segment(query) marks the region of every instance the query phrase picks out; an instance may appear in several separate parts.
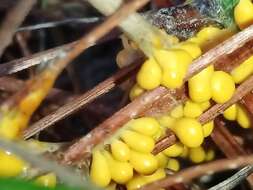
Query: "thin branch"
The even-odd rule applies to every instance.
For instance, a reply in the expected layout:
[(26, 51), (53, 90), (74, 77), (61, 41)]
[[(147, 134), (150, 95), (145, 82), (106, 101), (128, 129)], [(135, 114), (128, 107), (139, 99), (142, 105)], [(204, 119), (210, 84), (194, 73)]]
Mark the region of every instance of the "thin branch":
[(41, 52), (31, 55), (33, 56), (26, 57), (5, 63), (0, 65), (0, 77), (1, 77), (8, 74), (12, 74), (17, 72), (42, 63), (45, 63), (57, 58), (62, 52), (66, 52), (73, 48), (77, 41), (68, 44), (51, 49)]
[(29, 26), (19, 27), (17, 30), (17, 32), (28, 31), (40, 30), (43, 29), (52, 28), (64, 25), (71, 24), (87, 24), (96, 23), (104, 20), (104, 18), (98, 17), (91, 17), (89, 18), (69, 18), (59, 21), (55, 21), (43, 23), (33, 25)]
[(250, 114), (250, 116), (253, 116), (253, 93), (251, 92), (245, 96), (241, 101), (241, 102), (248, 111)]
[[(214, 142), (225, 155), (229, 158), (234, 158), (242, 155), (246, 155), (249, 153), (245, 151), (242, 146), (240, 146), (233, 136), (225, 126), (225, 122), (220, 118), (218, 117), (214, 119), (215, 127), (211, 135), (211, 137)], [(253, 185), (253, 175), (250, 175), (247, 179), (250, 184)]]
[(152, 190), (156, 189), (165, 188), (178, 183), (188, 182), (192, 179), (199, 177), (205, 174), (213, 174), (213, 173), (221, 171), (234, 169), (239, 168), (243, 166), (253, 164), (253, 155), (248, 155), (250, 156), (240, 156), (236, 158), (232, 159), (222, 159), (204, 164), (187, 168), (187, 169), (180, 171), (174, 175), (166, 177), (167, 178), (162, 179), (146, 185), (140, 188), (140, 190)]
[(238, 143), (233, 137), (231, 133), (229, 131), (225, 126), (226, 125), (224, 121), (221, 118), (217, 117), (214, 121), (215, 127), (212, 134), (211, 135), (212, 139), (215, 143), (226, 156), (226, 157), (230, 158), (234, 158), (241, 155), (247, 155), (247, 153)]
[(11, 43), (13, 36), (15, 33), (20, 24), (21, 24), (29, 12), (30, 10), (36, 2), (36, 0), (20, 0), (16, 6), (11, 9), (8, 13), (1, 26), (0, 35), (0, 43), (1, 41), (0, 48), (0, 58), (7, 46)]
[(27, 139), (39, 132), (45, 129), (54, 124), (58, 121), (83, 108), (86, 104), (91, 102), (98, 97), (106, 93), (116, 86), (116, 85), (124, 80), (130, 76), (139, 68), (139, 64), (137, 62), (136, 64), (132, 64), (131, 66), (124, 68), (119, 71), (111, 77), (110, 77), (99, 84), (94, 88), (88, 91), (82, 95), (70, 102), (61, 107), (53, 113), (43, 118), (37, 122), (35, 123), (26, 130), (25, 130), (23, 135), (25, 139)]
[(238, 185), (253, 172), (253, 166), (251, 165), (252, 166), (247, 166), (243, 168), (232, 176), (228, 178), (222, 182), (208, 189), (209, 190), (218, 190), (223, 189), (230, 190), (232, 189)]

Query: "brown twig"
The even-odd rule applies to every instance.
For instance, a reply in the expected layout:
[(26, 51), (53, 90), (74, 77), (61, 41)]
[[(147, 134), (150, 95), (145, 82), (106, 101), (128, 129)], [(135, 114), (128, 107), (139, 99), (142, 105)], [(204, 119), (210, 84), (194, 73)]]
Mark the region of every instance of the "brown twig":
[[(234, 138), (233, 136), (225, 126), (225, 122), (220, 118), (216, 118), (214, 121), (215, 123), (215, 127), (211, 135), (211, 137), (212, 139), (219, 148), (226, 156), (228, 158), (235, 158), (241, 155), (246, 155), (249, 153), (245, 151)], [(253, 185), (253, 175), (249, 175), (247, 179), (250, 184)]]
[(0, 48), (0, 58), (7, 46), (11, 43), (13, 36), (15, 33), (20, 24), (21, 24), (29, 12), (30, 10), (36, 2), (36, 0), (20, 0), (15, 7), (12, 8), (8, 13), (1, 26), (0, 35), (0, 39), (1, 43)]
[(189, 182), (191, 179), (196, 178), (205, 174), (209, 174), (214, 173), (220, 171), (239, 168), (239, 167), (251, 164), (253, 163), (253, 155), (248, 155), (250, 156), (242, 156), (232, 159), (223, 159), (200, 165), (191, 167), (181, 171), (175, 174), (176, 175), (169, 176), (165, 178), (146, 185), (140, 188), (140, 190), (150, 190), (164, 188), (168, 187), (175, 184), (185, 182)]
[(241, 101), (241, 102), (248, 111), (252, 117), (253, 115), (253, 93), (251, 92), (249, 93), (245, 96), (244, 97)]
[(212, 134), (211, 135), (212, 139), (215, 143), (226, 156), (226, 157), (230, 158), (234, 158), (241, 155), (247, 155), (247, 153), (238, 143), (233, 137), (232, 135), (225, 126), (225, 122), (220, 118), (216, 118), (214, 121), (215, 123), (215, 127)]
[(8, 74), (12, 74), (17, 72), (28, 68), (36, 65), (50, 61), (58, 57), (60, 53), (68, 51), (77, 43), (77, 41), (68, 44), (51, 49), (38, 53), (33, 54), (32, 56), (26, 57), (8, 62), (0, 65), (0, 77)]
[(24, 131), (24, 135), (23, 135), (25, 139), (29, 138), (39, 132), (54, 124), (58, 121), (64, 118), (77, 111), (86, 105), (86, 104), (91, 102), (98, 97), (106, 93), (113, 88), (119, 83), (133, 74), (139, 66), (139, 64), (137, 63), (122, 69), (112, 76), (102, 82), (94, 88), (88, 91), (82, 95), (70, 102), (61, 107), (53, 113), (43, 118)]
[[(170, 96), (169, 106), (167, 111), (170, 111), (176, 103), (175, 104), (175, 99), (171, 90), (168, 90), (162, 87), (158, 87), (158, 88), (144, 94), (142, 97), (138, 98), (124, 108), (120, 110), (115, 114), (102, 123), (96, 128), (69, 148), (65, 153), (64, 158), (64, 162), (71, 163), (71, 160), (76, 160), (80, 159), (83, 155), (89, 152), (93, 146), (101, 142), (109, 136), (119, 128), (131, 119), (143, 115), (145, 111), (149, 110), (159, 99), (165, 96)], [(217, 62), (221, 59), (231, 54), (237, 50), (237, 49), (242, 47), (253, 39), (253, 25), (247, 29), (235, 35), (229, 39), (212, 49), (208, 52), (193, 62), (191, 65), (185, 80), (186, 81), (206, 67), (213, 63)], [(227, 104), (223, 105), (218, 105), (212, 109), (215, 111), (223, 109), (224, 110), (230, 104), (234, 101), (240, 99), (245, 93), (244, 91), (246, 86), (246, 92), (248, 87), (252, 81), (250, 79), (240, 87), (237, 91), (242, 91), (234, 97)], [(209, 117), (215, 118), (211, 115), (213, 112), (208, 110), (208, 111), (201, 116), (200, 121), (204, 123), (211, 120)], [(146, 101), (145, 108), (140, 107), (143, 103), (143, 99), (147, 100)], [(132, 114), (133, 110), (136, 111)], [(253, 51), (252, 47), (250, 50)], [(170, 101), (172, 103), (170, 106)]]

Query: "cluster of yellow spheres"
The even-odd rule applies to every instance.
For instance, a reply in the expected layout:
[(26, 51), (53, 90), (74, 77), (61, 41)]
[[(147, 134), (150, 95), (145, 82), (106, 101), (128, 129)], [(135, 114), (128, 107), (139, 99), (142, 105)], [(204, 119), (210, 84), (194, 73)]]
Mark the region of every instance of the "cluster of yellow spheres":
[[(162, 125), (165, 121), (161, 122), (157, 119), (152, 117), (143, 117), (129, 121), (117, 135), (117, 137), (113, 137), (109, 141), (109, 146), (99, 146), (95, 148), (92, 153), (92, 161), (90, 171), (91, 180), (97, 185), (101, 187), (110, 187), (114, 183), (127, 185), (126, 186), (128, 190), (136, 189), (145, 184), (159, 179), (165, 177), (165, 168), (175, 171), (179, 171), (180, 167), (179, 161), (174, 158), (180, 156), (185, 158), (188, 157), (195, 163), (211, 160), (214, 156), (214, 152), (210, 151), (206, 153), (202, 147), (200, 147), (203, 141), (203, 127), (195, 119), (185, 118), (179, 119), (175, 127), (175, 133), (177, 130), (177, 134), (181, 134), (185, 128), (185, 124), (187, 124), (193, 132), (189, 135), (181, 135), (181, 139), (182, 143), (177, 143), (156, 155), (152, 154), (156, 142), (166, 131), (167, 127)], [(193, 139), (198, 139), (193, 141), (189, 142), (189, 136)], [(198, 156), (198, 152), (202, 152), (202, 155)], [(179, 113), (173, 113), (177, 115)]]

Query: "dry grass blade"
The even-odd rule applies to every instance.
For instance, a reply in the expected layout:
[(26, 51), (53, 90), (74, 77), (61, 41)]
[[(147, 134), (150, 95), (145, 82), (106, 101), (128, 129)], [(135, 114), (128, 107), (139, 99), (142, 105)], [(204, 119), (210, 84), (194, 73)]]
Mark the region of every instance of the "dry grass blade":
[(243, 166), (252, 164), (253, 162), (253, 155), (248, 155), (250, 156), (240, 156), (236, 158), (232, 159), (223, 159), (200, 165), (191, 167), (181, 171), (173, 175), (146, 185), (139, 189), (142, 190), (152, 190), (156, 189), (165, 188), (173, 185), (179, 183), (188, 182), (192, 179), (196, 178), (205, 174), (213, 173), (221, 171), (239, 168)]
[(27, 15), (30, 10), (36, 2), (36, 0), (20, 0), (15, 7), (13, 7), (7, 15), (3, 22), (1, 26), (0, 35), (0, 42), (1, 40), (0, 49), (0, 58), (7, 46), (11, 43), (13, 36), (15, 33), (17, 29)]

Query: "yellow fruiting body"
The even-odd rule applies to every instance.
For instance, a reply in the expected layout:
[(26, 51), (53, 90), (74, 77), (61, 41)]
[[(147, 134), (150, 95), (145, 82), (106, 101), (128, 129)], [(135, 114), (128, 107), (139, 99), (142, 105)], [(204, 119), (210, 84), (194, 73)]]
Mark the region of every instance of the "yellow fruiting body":
[[(124, 184), (128, 181), (133, 177), (133, 168), (130, 163), (126, 162), (121, 162), (114, 159), (113, 158), (109, 152), (105, 151), (103, 153), (106, 158), (109, 168), (112, 180), (119, 184)], [(103, 170), (100, 170), (101, 173), (103, 173)]]
[(193, 37), (192, 37), (186, 40), (186, 42), (188, 42), (198, 44), (199, 47), (203, 42), (201, 41), (203, 40), (195, 36)]
[(163, 168), (159, 168), (161, 169), (156, 170), (153, 174), (144, 176), (143, 177), (146, 182), (146, 183), (150, 183), (166, 177), (166, 174)]
[(52, 188), (54, 188), (56, 186), (57, 180), (56, 175), (53, 173), (48, 173), (48, 174), (41, 176), (35, 179), (35, 183), (41, 186)]
[(134, 150), (139, 152), (148, 153), (152, 151), (155, 145), (154, 139), (150, 137), (145, 135), (140, 134), (140, 133), (128, 130), (124, 131), (123, 131), (121, 135), (120, 135), (122, 139), (129, 147), (130, 148)]
[(158, 169), (158, 170), (153, 173), (154, 174), (148, 175), (140, 175), (136, 176), (133, 178), (126, 184), (127, 190), (136, 190), (143, 186), (144, 185), (148, 183), (150, 183), (156, 181), (165, 177), (166, 177), (166, 173), (165, 173), (164, 169)]
[(208, 26), (210, 27), (205, 27), (197, 33), (196, 37), (198, 38), (199, 44), (204, 51), (206, 51), (218, 44), (222, 41), (227, 38), (227, 33), (225, 36), (225, 31), (213, 26)]
[(140, 87), (147, 90), (151, 90), (157, 87), (161, 84), (162, 76), (162, 71), (160, 67), (157, 62), (153, 59), (151, 58), (144, 62), (139, 71), (137, 75), (137, 82)]
[(155, 156), (150, 153), (142, 153), (134, 151), (131, 151), (131, 153), (130, 162), (133, 167), (138, 173), (146, 175), (149, 174), (153, 173), (158, 167), (158, 162)]
[(203, 125), (203, 131), (204, 137), (208, 137), (212, 132), (214, 127), (214, 122), (212, 121), (209, 122)]
[(175, 171), (175, 172), (180, 170), (180, 164), (178, 160), (176, 159), (170, 158), (167, 165), (167, 168), (173, 171)]
[(172, 128), (175, 122), (175, 118), (172, 117), (167, 115), (163, 115), (165, 116), (162, 116), (157, 119), (161, 126), (169, 128)]
[(211, 85), (211, 78), (214, 72), (214, 68), (213, 66), (209, 66), (196, 75), (189, 79), (188, 83), (189, 93), (190, 98), (195, 102), (201, 103), (204, 102), (209, 101), (209, 98), (210, 100), (212, 96)]
[(116, 188), (117, 184), (113, 182), (111, 183), (106, 187), (105, 186), (105, 190), (116, 190)]
[(202, 109), (199, 104), (193, 102), (188, 100), (185, 104), (184, 107), (184, 115), (185, 117), (194, 118), (199, 117), (202, 113)]
[(155, 156), (158, 162), (158, 167), (161, 168), (165, 168), (166, 164), (167, 166), (168, 158), (164, 153), (161, 152), (156, 155)]
[(162, 136), (166, 133), (166, 131), (164, 127), (162, 126), (161, 125), (158, 131), (157, 131), (155, 135), (152, 136), (152, 138), (156, 141)]
[[(0, 122), (0, 136), (11, 140), (16, 139), (20, 134), (21, 126), (22, 126), (26, 125), (28, 121), (27, 118), (28, 117), (23, 117), (23, 115), (21, 115), (17, 112), (11, 112), (11, 113), (4, 115), (1, 121)], [(26, 121), (24, 120), (22, 119), (26, 119)]]
[(237, 113), (237, 117), (236, 119), (240, 126), (244, 128), (249, 128), (251, 126), (251, 122), (247, 112), (243, 107), (239, 106), (238, 105)]
[(11, 177), (15, 177), (21, 174), (27, 168), (27, 164), (15, 155), (7, 151), (0, 150), (0, 177), (3, 178)]
[(189, 153), (189, 148), (185, 146), (184, 146), (182, 154), (181, 153), (180, 157), (185, 158), (187, 158)]
[(177, 45), (176, 48), (185, 50), (185, 51), (189, 53), (193, 59), (195, 59), (199, 57), (202, 53), (202, 52), (198, 44), (196, 43), (191, 42), (189, 41), (184, 41), (186, 42), (182, 42)]
[(119, 161), (128, 161), (130, 158), (130, 150), (128, 146), (123, 142), (117, 139), (114, 139), (111, 144), (111, 151), (114, 158), (115, 159)]
[[(111, 175), (107, 161), (105, 157), (100, 151), (96, 150), (95, 150), (92, 155), (92, 160), (90, 172), (90, 177), (93, 183), (100, 187), (105, 187), (110, 184), (111, 179)], [(102, 171), (104, 172), (101, 172)]]
[(175, 107), (175, 108), (171, 110), (170, 115), (171, 117), (175, 118), (179, 118), (183, 117), (184, 114), (183, 105), (181, 104)]
[(242, 82), (253, 73), (253, 56), (252, 56), (249, 58), (237, 67), (231, 71), (231, 76), (232, 76), (235, 83), (238, 84)]
[(222, 71), (215, 71), (213, 74), (211, 81), (212, 97), (213, 100), (218, 103), (224, 103), (230, 99), (233, 95), (235, 91), (235, 84), (231, 76), (228, 74)]
[(126, 185), (127, 190), (136, 190), (138, 189), (147, 183), (145, 179), (144, 180), (143, 176), (136, 176), (130, 180)]
[(185, 146), (181, 143), (175, 143), (175, 144), (167, 148), (162, 152), (169, 157), (177, 157), (182, 154), (184, 147)]
[(228, 120), (232, 121), (236, 120), (237, 114), (237, 108), (238, 110), (237, 106), (238, 108), (237, 104), (234, 104), (232, 105), (224, 111), (223, 116)]
[(155, 58), (161, 67), (163, 72), (162, 77), (162, 85), (168, 88), (178, 88), (183, 85), (183, 80), (185, 76), (188, 69), (189, 64), (191, 63), (193, 59), (186, 51), (177, 49), (171, 49), (169, 50), (155, 50), (154, 53)]
[(185, 146), (193, 148), (195, 147), (199, 147), (203, 142), (204, 138), (203, 130), (201, 125), (196, 119), (190, 118), (181, 118), (180, 120), (179, 118), (175, 124), (175, 126), (173, 129), (177, 137), (179, 138), (180, 142), (184, 144)]
[(210, 161), (214, 159), (215, 157), (215, 151), (212, 149), (210, 149), (206, 151), (206, 156), (205, 161)]
[(206, 157), (206, 155), (204, 149), (200, 146), (201, 147), (191, 148), (189, 151), (189, 156), (190, 160), (194, 163), (200, 163), (204, 161)]
[(135, 84), (131, 89), (129, 95), (130, 100), (132, 101), (137, 97), (141, 95), (141, 94), (145, 92), (146, 91), (137, 84)]
[(234, 10), (234, 18), (236, 22), (240, 29), (243, 29), (247, 27), (252, 24), (253, 24), (253, 13), (252, 15), (253, 9), (253, 5), (251, 1), (252, 0), (240, 0), (238, 4), (236, 6)]
[(204, 102), (198, 103), (202, 110), (203, 111), (207, 110), (211, 105), (210, 101), (206, 101)]
[(156, 134), (158, 131), (160, 127), (160, 126), (158, 122), (155, 118), (149, 117), (140, 117), (142, 118), (135, 119), (131, 121), (130, 121), (129, 125), (131, 129), (139, 133), (141, 133), (148, 136), (152, 136)]

